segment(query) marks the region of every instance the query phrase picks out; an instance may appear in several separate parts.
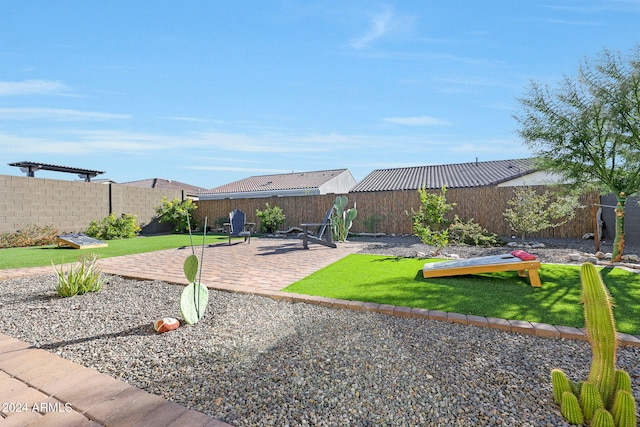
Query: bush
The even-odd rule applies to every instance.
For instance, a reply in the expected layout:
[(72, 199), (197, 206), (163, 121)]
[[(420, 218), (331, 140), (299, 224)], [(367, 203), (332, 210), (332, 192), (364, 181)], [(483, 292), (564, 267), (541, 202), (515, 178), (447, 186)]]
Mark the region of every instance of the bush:
[(122, 216), (118, 219), (112, 212), (110, 215), (99, 221), (92, 221), (85, 232), (86, 235), (97, 239), (106, 240), (125, 239), (135, 237), (141, 229), (137, 223), (135, 215), (122, 214)]
[(284, 224), (286, 219), (281, 208), (277, 206), (270, 207), (269, 203), (266, 203), (266, 207), (263, 211), (259, 210), (256, 210), (256, 215), (260, 220), (260, 226), (262, 231), (268, 233), (272, 233), (278, 230), (280, 226)]
[(42, 227), (35, 225), (30, 225), (13, 233), (4, 233), (0, 234), (0, 248), (25, 247), (50, 245), (56, 243), (56, 238), (59, 233), (56, 229), (49, 225)]
[(384, 220), (384, 216), (375, 214), (367, 216), (362, 220), (365, 231), (371, 233), (375, 233), (379, 231), (380, 223)]
[(193, 212), (197, 207), (190, 198), (181, 201), (177, 197), (170, 201), (166, 197), (162, 197), (160, 206), (156, 207), (156, 214), (160, 223), (168, 222), (174, 225), (174, 232), (179, 233), (184, 233), (190, 231), (189, 224), (194, 229)]
[(451, 244), (464, 245), (468, 245), (488, 247), (497, 246), (501, 244), (497, 235), (486, 230), (481, 225), (474, 222), (474, 219), (470, 219), (465, 222), (456, 215), (454, 220), (449, 229), (449, 240)]
[(100, 291), (105, 281), (100, 270), (95, 266), (99, 256), (95, 254), (87, 254), (80, 257), (78, 260), (80, 264), (77, 266), (71, 265), (68, 272), (65, 272), (62, 265), (59, 270), (54, 266), (57, 276), (57, 283), (55, 287), (57, 293), (62, 297), (68, 297), (76, 295), (82, 295), (91, 292), (96, 292)]
[(450, 223), (444, 216), (455, 207), (455, 204), (448, 204), (446, 201), (446, 187), (442, 186), (440, 194), (429, 193), (424, 186), (418, 190), (420, 198), (420, 208), (416, 211), (412, 209), (412, 216), (414, 235), (420, 238), (423, 244), (435, 246), (437, 255), (449, 242), (449, 227)]

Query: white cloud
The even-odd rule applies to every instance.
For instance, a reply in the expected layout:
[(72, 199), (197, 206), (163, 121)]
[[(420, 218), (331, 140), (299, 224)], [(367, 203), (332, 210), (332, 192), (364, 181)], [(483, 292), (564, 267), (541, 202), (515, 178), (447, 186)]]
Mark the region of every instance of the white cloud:
[(440, 119), (435, 117), (424, 115), (426, 116), (406, 117), (390, 117), (382, 119), (387, 122), (405, 126), (448, 126), (452, 124), (445, 120)]
[(0, 118), (4, 119), (23, 120), (41, 120), (43, 119), (55, 121), (93, 121), (116, 120), (124, 120), (131, 119), (131, 115), (94, 112), (66, 109), (44, 108), (0, 108)]
[(25, 80), (20, 82), (0, 81), (0, 96), (30, 95), (37, 94), (48, 94), (66, 91), (67, 86), (60, 82), (56, 81), (34, 80)]
[(362, 36), (351, 40), (350, 45), (355, 49), (362, 49), (368, 47), (373, 42), (386, 34), (394, 17), (393, 11), (389, 8), (385, 8), (383, 11), (376, 14), (372, 17), (368, 31)]

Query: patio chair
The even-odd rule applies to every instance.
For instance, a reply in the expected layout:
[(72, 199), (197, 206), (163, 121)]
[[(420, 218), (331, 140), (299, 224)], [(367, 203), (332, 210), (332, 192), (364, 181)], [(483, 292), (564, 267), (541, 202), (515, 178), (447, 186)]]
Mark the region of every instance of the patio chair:
[[(308, 242), (317, 243), (329, 247), (334, 248), (338, 247), (332, 242), (331, 215), (334, 209), (333, 207), (327, 211), (324, 220), (320, 223), (306, 223), (300, 224), (304, 231), (300, 234), (303, 240), (303, 248), (308, 250)], [(318, 231), (315, 235), (309, 231), (309, 227), (318, 227)]]
[(231, 237), (244, 237), (244, 242), (250, 243), (251, 232), (252, 233), (256, 223), (246, 222), (246, 216), (244, 212), (238, 209), (235, 209), (229, 213), (230, 222), (224, 223), (224, 227), (228, 235), (229, 239), (229, 245), (231, 245)]
[(423, 278), (431, 278), (483, 273), (505, 271), (517, 271), (520, 277), (528, 277), (532, 287), (541, 287), (541, 283), (538, 271), (540, 267), (540, 262), (535, 255), (519, 250), (508, 254), (480, 257), (458, 260), (429, 263), (425, 264), (423, 270)]

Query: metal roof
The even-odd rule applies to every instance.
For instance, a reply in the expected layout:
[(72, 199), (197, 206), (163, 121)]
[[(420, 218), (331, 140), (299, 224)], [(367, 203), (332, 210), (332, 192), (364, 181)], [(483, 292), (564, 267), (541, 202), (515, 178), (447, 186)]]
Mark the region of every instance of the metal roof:
[(100, 171), (87, 169), (64, 166), (44, 163), (27, 161), (23, 161), (21, 162), (16, 162), (7, 164), (10, 166), (20, 167), (21, 171), (26, 172), (28, 177), (34, 177), (35, 171), (40, 170), (44, 170), (78, 174), (81, 177), (85, 178), (86, 181), (90, 181), (91, 178), (104, 173), (104, 171)]
[(368, 175), (349, 192), (357, 192), (391, 191), (396, 190), (416, 190), (424, 186), (428, 189), (438, 189), (444, 186), (448, 188), (463, 188), (468, 187), (491, 186), (535, 172), (534, 159), (514, 159), (512, 160), (503, 160), (440, 165), (421, 166), (375, 170)]
[(223, 185), (203, 192), (200, 194), (213, 194), (244, 193), (266, 191), (279, 191), (312, 189), (316, 189), (336, 177), (347, 171), (347, 169), (337, 169), (333, 170), (329, 170), (305, 172), (295, 172), (284, 174), (254, 176)]
[(120, 184), (123, 185), (147, 188), (152, 188), (170, 190), (183, 190), (194, 195), (206, 190), (200, 187), (195, 186), (178, 181), (159, 178), (152, 178), (148, 179), (125, 182)]

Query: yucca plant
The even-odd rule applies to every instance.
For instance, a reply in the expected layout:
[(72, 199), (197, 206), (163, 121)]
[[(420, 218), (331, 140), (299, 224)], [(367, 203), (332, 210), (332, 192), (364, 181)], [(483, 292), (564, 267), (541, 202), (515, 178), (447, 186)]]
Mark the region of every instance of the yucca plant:
[(52, 262), (55, 271), (57, 276), (57, 282), (55, 286), (56, 292), (62, 297), (68, 297), (76, 295), (82, 295), (91, 292), (96, 292), (100, 291), (105, 281), (101, 271), (96, 264), (99, 257), (97, 254), (84, 254), (78, 258), (78, 265), (70, 265), (69, 270), (65, 272), (62, 264), (58, 270)]

